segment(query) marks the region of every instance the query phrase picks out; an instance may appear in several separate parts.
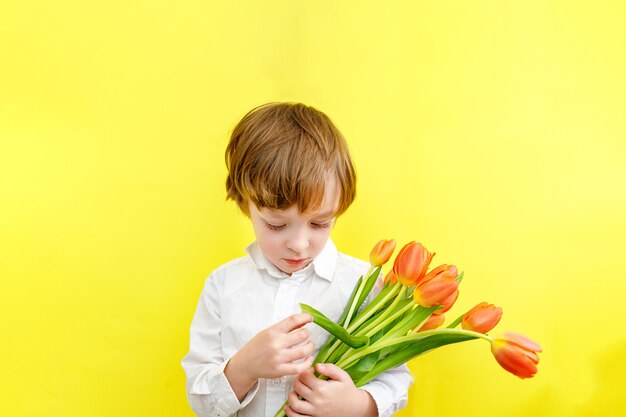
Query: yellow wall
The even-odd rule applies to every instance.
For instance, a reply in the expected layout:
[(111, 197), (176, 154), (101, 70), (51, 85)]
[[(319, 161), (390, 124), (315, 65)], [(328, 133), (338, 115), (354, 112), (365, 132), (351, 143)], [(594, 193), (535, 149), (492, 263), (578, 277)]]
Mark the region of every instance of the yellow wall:
[(5, 2), (0, 8), (0, 378), (1, 416), (192, 416), (184, 395), (184, 375), (179, 363), (188, 346), (188, 328), (205, 276), (218, 265), (241, 254), (254, 235), (245, 218), (224, 197), (224, 148), (232, 125), (251, 107), (272, 100), (302, 100), (327, 112), (347, 136), (360, 176), (357, 200), (332, 233), (342, 251), (365, 258), (377, 239), (419, 240), (436, 252), (435, 262), (456, 263), (466, 274), (453, 316), (483, 299), (505, 307), (500, 330), (518, 329), (540, 342), (544, 349), (537, 378), (521, 381), (500, 369), (480, 340), (445, 348), (410, 362), (416, 378), (404, 416), (613, 416), (622, 414), (626, 403), (626, 343), (623, 264), (626, 228), (626, 7), (622, 1), (568, 1), (244, 2), (62, 1)]

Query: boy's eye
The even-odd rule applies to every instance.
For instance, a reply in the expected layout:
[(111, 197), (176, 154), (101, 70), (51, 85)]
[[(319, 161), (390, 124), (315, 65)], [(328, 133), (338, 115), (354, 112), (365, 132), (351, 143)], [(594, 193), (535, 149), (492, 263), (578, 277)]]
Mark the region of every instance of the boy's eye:
[(273, 230), (280, 230), (286, 226), (284, 225), (274, 225), (266, 222), (265, 224), (268, 229)]
[(332, 225), (332, 221), (328, 221), (330, 222), (318, 223), (312, 223), (313, 227), (322, 229), (327, 228), (328, 228)]

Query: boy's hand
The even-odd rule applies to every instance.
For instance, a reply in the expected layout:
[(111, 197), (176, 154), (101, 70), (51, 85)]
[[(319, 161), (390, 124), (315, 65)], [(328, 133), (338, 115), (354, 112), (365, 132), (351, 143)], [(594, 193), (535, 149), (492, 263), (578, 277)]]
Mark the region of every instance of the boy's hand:
[[(377, 416), (378, 412), (374, 401), (370, 394), (356, 387), (350, 377), (345, 371), (333, 364), (317, 364), (317, 371), (321, 374), (327, 376), (328, 380), (318, 379), (311, 368), (300, 374), (294, 382), (294, 390), (288, 395), (288, 404), (285, 408), (286, 416), (291, 417), (312, 416), (316, 417), (321, 416), (328, 417), (339, 416), (343, 417), (350, 416)], [(299, 400), (298, 396), (304, 398)]]
[[(311, 355), (315, 348), (313, 341), (309, 339), (311, 333), (306, 329), (300, 328), (313, 320), (312, 316), (306, 313), (292, 315), (260, 332), (241, 348), (237, 355), (237, 362), (241, 365), (241, 369), (253, 380), (260, 378), (275, 378), (287, 375), (295, 375), (310, 367), (314, 359)], [(291, 363), (301, 359), (305, 359), (300, 364)], [(306, 341), (302, 346), (294, 347), (294, 346)]]

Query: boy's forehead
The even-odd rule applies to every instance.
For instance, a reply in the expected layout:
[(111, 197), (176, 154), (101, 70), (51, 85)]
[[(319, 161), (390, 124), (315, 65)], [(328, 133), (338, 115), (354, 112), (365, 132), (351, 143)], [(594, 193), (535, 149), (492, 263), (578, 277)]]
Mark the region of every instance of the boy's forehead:
[(308, 210), (305, 212), (300, 212), (295, 204), (294, 206), (284, 209), (263, 208), (262, 210), (275, 217), (281, 218), (282, 217), (287, 217), (293, 215), (305, 216), (326, 217), (330, 217), (334, 216), (336, 211), (336, 206), (334, 209), (327, 207), (321, 207), (315, 210)]
[(297, 205), (294, 205), (285, 209), (279, 209), (266, 207), (261, 209), (265, 213), (277, 218), (297, 215), (298, 216), (325, 218), (334, 217), (338, 210), (340, 198), (340, 192), (337, 181), (334, 177), (329, 177), (325, 183), (323, 200), (318, 207), (312, 209), (310, 208), (303, 212), (299, 212)]

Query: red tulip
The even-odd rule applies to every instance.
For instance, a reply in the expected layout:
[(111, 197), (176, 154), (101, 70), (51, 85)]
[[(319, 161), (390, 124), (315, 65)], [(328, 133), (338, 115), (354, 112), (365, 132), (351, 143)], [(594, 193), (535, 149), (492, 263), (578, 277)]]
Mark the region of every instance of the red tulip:
[(424, 323), (419, 329), (418, 332), (435, 329), (441, 326), (443, 323), (445, 319), (445, 315), (443, 314), (432, 314)]
[(499, 322), (502, 316), (502, 307), (496, 307), (492, 304), (489, 304), (485, 302), (481, 302), (470, 310), (463, 316), (461, 324), (463, 329), (482, 333), (486, 333), (493, 329)]
[(373, 267), (381, 266), (388, 262), (395, 249), (396, 245), (396, 241), (392, 239), (390, 240), (382, 240), (377, 243), (372, 250), (370, 254), (370, 262)]
[(491, 346), (492, 353), (499, 364), (507, 371), (523, 379), (533, 377), (536, 373), (539, 360), (537, 353), (542, 351), (541, 347), (535, 342), (521, 334), (515, 333), (505, 333), (502, 337), (494, 339)]
[(430, 307), (443, 304), (453, 297), (458, 288), (458, 283), (456, 280), (458, 273), (457, 268), (453, 265), (449, 265), (443, 264), (433, 269), (419, 282), (414, 290), (413, 295), (415, 302), (425, 307)]
[(421, 243), (410, 242), (402, 248), (396, 257), (393, 268), (394, 275), (403, 285), (408, 286), (415, 285), (423, 278), (432, 259), (435, 253), (430, 254)]

